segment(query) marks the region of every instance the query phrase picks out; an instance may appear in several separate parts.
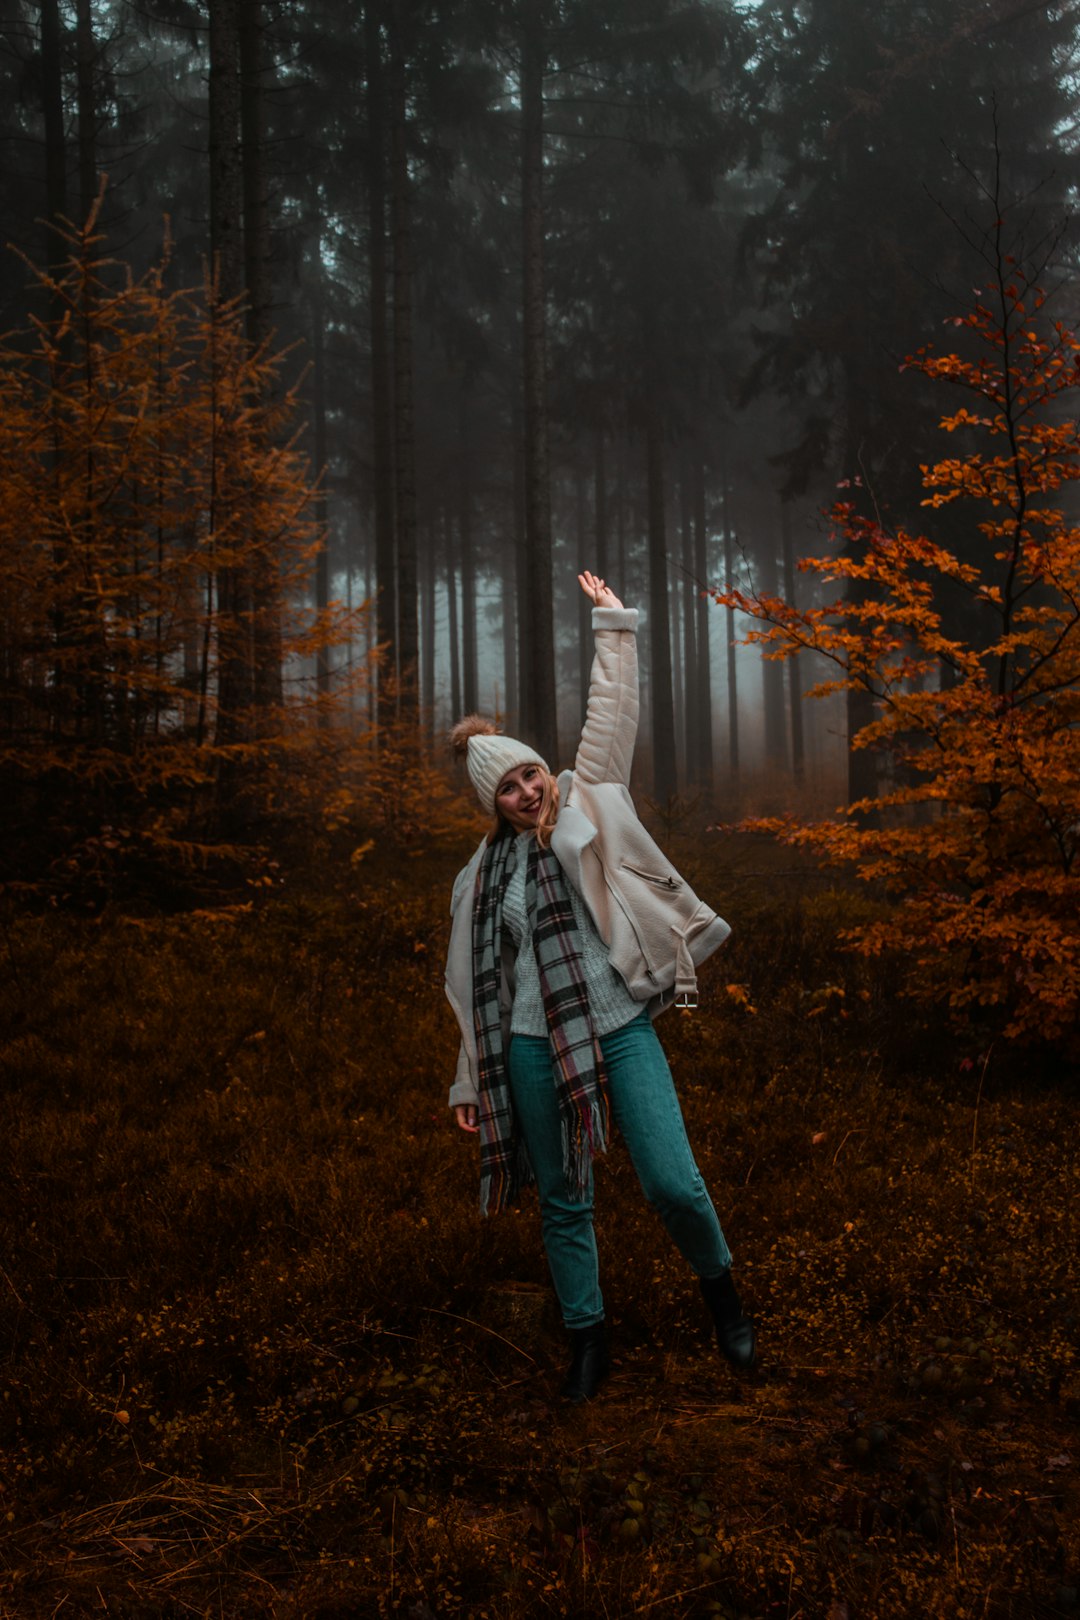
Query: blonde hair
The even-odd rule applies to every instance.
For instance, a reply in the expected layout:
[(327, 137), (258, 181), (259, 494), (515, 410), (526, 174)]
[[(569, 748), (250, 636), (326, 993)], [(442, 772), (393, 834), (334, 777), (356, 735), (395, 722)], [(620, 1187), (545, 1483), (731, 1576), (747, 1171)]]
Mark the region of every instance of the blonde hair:
[(560, 796), (557, 778), (549, 771), (545, 771), (545, 780), (540, 814), (537, 821), (536, 835), (539, 846), (545, 849), (549, 846), (558, 815)]
[[(549, 771), (543, 770), (544, 780), (541, 806), (536, 825), (536, 835), (539, 846), (545, 849), (549, 846), (558, 815), (560, 796), (557, 778)], [(487, 843), (492, 844), (499, 837), (503, 829), (509, 825), (497, 811), (494, 823), (488, 835)]]

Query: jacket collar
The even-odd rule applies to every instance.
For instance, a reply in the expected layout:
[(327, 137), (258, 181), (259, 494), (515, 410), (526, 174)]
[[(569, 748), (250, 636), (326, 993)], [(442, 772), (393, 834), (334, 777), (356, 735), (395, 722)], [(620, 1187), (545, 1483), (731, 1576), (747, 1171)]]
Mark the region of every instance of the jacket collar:
[(551, 841), (551, 847), (566, 875), (580, 895), (582, 891), (581, 874), (581, 858), (584, 851), (597, 836), (597, 828), (582, 811), (572, 804), (566, 802), (572, 780), (571, 772), (564, 772), (560, 777), (560, 807)]

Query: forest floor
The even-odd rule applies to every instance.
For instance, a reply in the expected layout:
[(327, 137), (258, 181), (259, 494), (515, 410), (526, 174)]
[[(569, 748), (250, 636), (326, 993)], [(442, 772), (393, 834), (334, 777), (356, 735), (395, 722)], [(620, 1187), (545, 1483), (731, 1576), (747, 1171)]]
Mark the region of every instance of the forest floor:
[(325, 886), (293, 882), (234, 918), (8, 916), (0, 976), (3, 1059), (0, 1111), (0, 1614), (6, 1616), (231, 1617), (318, 1620), (371, 1616), (743, 1616), (761, 1620), (1051, 1617), (1080, 1614), (1080, 1263), (1077, 1080), (1048, 1054), (1010, 1055), (976, 1031), (961, 1039), (894, 996), (895, 966), (843, 955), (836, 934), (871, 902), (761, 843), (705, 837), (678, 854), (694, 884), (730, 917), (736, 933), (703, 976), (703, 1008), (660, 1023), (698, 1157), (735, 1253), (740, 1286), (760, 1328), (760, 1368), (740, 1380), (714, 1355), (694, 1282), (642, 1200), (620, 1143), (598, 1169), (598, 1231), (616, 1364), (611, 1382), (591, 1406), (567, 1411), (555, 1398), (565, 1352), (551, 1309), (534, 1206), (485, 1222), (476, 1215), (475, 1147), (451, 1128), (444, 1100), (457, 1042), (440, 983), (453, 855), (368, 855)]

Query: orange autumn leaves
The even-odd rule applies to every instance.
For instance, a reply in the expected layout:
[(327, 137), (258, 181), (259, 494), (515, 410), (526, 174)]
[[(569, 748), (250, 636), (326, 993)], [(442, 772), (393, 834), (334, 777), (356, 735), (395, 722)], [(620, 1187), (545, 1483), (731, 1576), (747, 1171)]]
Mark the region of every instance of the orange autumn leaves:
[(0, 878), (20, 889), (47, 880), (69, 893), (77, 879), (103, 891), (118, 868), (154, 874), (161, 864), (201, 870), (212, 853), (231, 867), (241, 853), (221, 830), (321, 796), (351, 747), (348, 693), (364, 675), (344, 673), (326, 693), (308, 676), (311, 662), (340, 648), (346, 663), (360, 613), (310, 603), (317, 555), (323, 544), (313, 474), (300, 446), (303, 401), (282, 376), (282, 358), (247, 343), (240, 305), (219, 303), (211, 286), (170, 290), (168, 252), (140, 278), (107, 256), (92, 219), (66, 236), (67, 260), (58, 272), (34, 272), (37, 314), (24, 329), (0, 336), (0, 642), (5, 687), (0, 712), (0, 789), (18, 833), (5, 845)]
[(715, 594), (753, 620), (746, 638), (773, 659), (812, 649), (833, 666), (811, 695), (860, 689), (873, 695), (873, 718), (850, 739), (852, 747), (875, 750), (881, 762), (879, 797), (850, 806), (840, 819), (813, 824), (773, 820), (762, 825), (889, 889), (897, 902), (887, 915), (849, 930), (848, 941), (863, 954), (896, 953), (899, 989), (928, 1001), (944, 1001), (961, 1013), (979, 1011), (1008, 1038), (1074, 1038), (1080, 997), (1080, 532), (1070, 510), (1070, 486), (1080, 479), (1080, 435), (1066, 395), (1080, 384), (1080, 341), (1062, 322), (1047, 320), (1044, 295), (1004, 258), (998, 286), (959, 321), (972, 352), (942, 356), (923, 348), (907, 365), (966, 392), (970, 402), (942, 419), (942, 430), (961, 439), (959, 452), (921, 468), (928, 514), (952, 506), (950, 533), (957, 534), (958, 507), (969, 519), (955, 550), (928, 534), (890, 528), (844, 500), (832, 510), (837, 551), (799, 564), (819, 581), (813, 606), (803, 608), (749, 589)]

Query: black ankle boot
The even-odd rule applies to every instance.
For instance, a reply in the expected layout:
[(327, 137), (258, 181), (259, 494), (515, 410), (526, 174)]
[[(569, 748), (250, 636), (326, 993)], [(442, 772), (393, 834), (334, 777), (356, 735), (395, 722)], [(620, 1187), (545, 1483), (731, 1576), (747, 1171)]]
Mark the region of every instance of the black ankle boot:
[(561, 1389), (562, 1398), (572, 1404), (579, 1404), (593, 1398), (611, 1369), (605, 1322), (601, 1322), (584, 1328), (569, 1330), (572, 1353), (571, 1363)]
[(753, 1366), (756, 1356), (756, 1337), (753, 1323), (744, 1311), (728, 1268), (716, 1278), (699, 1278), (701, 1290), (715, 1325), (718, 1348), (723, 1356), (738, 1370), (748, 1370)]

